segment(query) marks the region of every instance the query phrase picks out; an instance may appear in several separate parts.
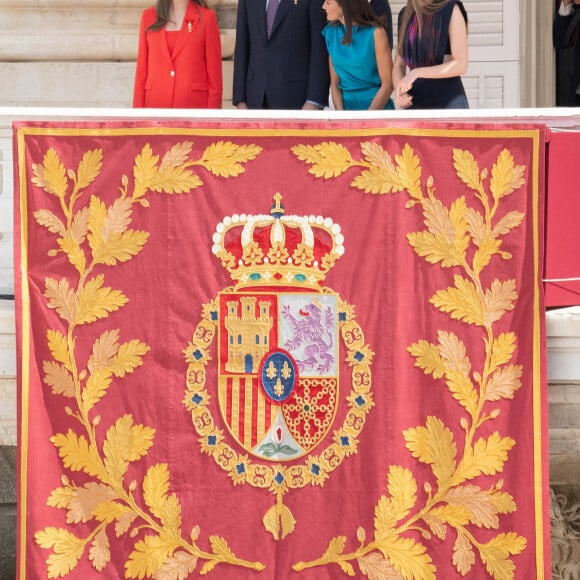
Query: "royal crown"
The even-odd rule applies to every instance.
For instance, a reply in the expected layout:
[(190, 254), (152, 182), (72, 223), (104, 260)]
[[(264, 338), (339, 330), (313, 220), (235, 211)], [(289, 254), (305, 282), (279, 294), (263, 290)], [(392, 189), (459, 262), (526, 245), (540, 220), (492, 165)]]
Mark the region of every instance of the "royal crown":
[(344, 252), (343, 237), (340, 231), (340, 226), (327, 217), (286, 215), (281, 202), (282, 196), (278, 192), (273, 196), (274, 202), (269, 215), (235, 215), (226, 217), (215, 229), (212, 251), (230, 273), (236, 289), (251, 287), (289, 286), (295, 288), (320, 289), (327, 273)]

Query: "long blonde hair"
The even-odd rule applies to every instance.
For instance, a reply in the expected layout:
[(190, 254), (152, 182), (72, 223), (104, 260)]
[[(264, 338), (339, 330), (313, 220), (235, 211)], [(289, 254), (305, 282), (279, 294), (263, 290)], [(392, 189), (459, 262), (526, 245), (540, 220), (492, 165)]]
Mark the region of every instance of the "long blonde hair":
[(402, 56), (403, 52), (403, 44), (407, 27), (414, 13), (417, 18), (419, 37), (422, 33), (423, 23), (423, 16), (432, 15), (440, 10), (452, 0), (407, 0), (407, 3), (402, 14), (402, 18), (398, 26), (399, 34), (397, 50)]

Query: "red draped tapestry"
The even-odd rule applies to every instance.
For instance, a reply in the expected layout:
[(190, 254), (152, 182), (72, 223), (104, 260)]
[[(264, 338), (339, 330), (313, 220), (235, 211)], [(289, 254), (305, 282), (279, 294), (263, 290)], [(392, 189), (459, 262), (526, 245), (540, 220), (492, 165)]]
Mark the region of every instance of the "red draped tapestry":
[(176, 580), (207, 574), (213, 578), (321, 579), (353, 576), (372, 579), (549, 578), (545, 343), (542, 287), (545, 129), (535, 126), (298, 122), (216, 122), (16, 123), (15, 130), (17, 336), (19, 363), (19, 578), (150, 578)]

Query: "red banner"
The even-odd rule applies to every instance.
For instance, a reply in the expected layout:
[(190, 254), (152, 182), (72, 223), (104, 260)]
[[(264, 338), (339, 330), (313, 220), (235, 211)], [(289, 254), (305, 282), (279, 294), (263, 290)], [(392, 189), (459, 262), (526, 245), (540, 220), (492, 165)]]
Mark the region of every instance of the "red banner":
[(580, 147), (580, 132), (551, 132), (548, 152), (548, 164), (549, 168), (547, 179), (548, 199), (546, 217), (546, 264), (545, 269), (546, 289), (546, 303), (548, 307), (580, 305), (580, 261), (578, 231), (578, 224), (580, 220), (580, 197), (575, 167), (577, 160), (577, 153)]
[(19, 578), (57, 577), (182, 579), (210, 573), (217, 578), (321, 579), (354, 576), (374, 579), (549, 578), (549, 547), (545, 342), (542, 288), (545, 130), (538, 126), (387, 126), (383, 123), (169, 122), (15, 124), (17, 320), (20, 401), (19, 478)]

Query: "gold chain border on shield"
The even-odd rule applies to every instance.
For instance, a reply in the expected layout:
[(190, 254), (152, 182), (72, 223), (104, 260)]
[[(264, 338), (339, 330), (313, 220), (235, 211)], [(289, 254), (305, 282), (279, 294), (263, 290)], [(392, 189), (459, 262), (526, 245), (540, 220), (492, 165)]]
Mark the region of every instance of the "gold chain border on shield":
[[(184, 353), (188, 364), (184, 405), (191, 411), (193, 425), (198, 435), (202, 452), (213, 457), (218, 466), (227, 472), (235, 485), (246, 484), (259, 488), (268, 488), (276, 497), (276, 504), (268, 510), (263, 519), (264, 526), (276, 540), (281, 539), (293, 531), (295, 523), (292, 513), (283, 503), (283, 496), (291, 489), (300, 489), (309, 484), (323, 486), (331, 473), (342, 464), (343, 459), (357, 453), (358, 437), (364, 426), (367, 415), (374, 405), (371, 389), (371, 365), (374, 354), (364, 340), (364, 334), (355, 319), (354, 308), (338, 296), (338, 324), (347, 352), (346, 361), (352, 369), (352, 390), (347, 397), (348, 409), (342, 426), (334, 432), (332, 442), (318, 455), (309, 455), (303, 464), (286, 466), (279, 464), (267, 465), (251, 461), (247, 454), (238, 454), (224, 439), (223, 430), (217, 428), (209, 408), (211, 396), (205, 387), (207, 363), (211, 360), (209, 349), (215, 336), (219, 322), (219, 311), (216, 299), (202, 306), (202, 317)], [(335, 293), (327, 288), (322, 288), (321, 293)], [(233, 292), (230, 287), (223, 292)]]

